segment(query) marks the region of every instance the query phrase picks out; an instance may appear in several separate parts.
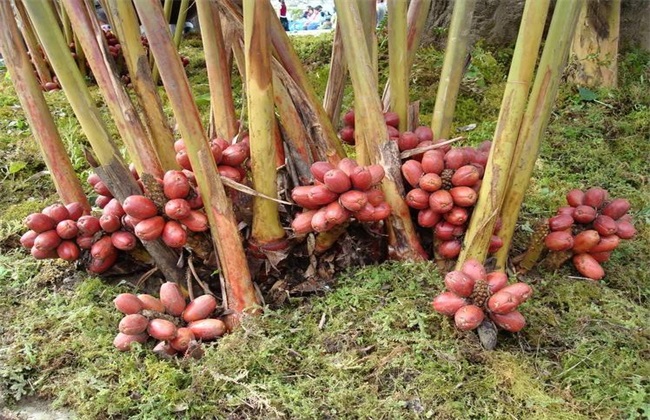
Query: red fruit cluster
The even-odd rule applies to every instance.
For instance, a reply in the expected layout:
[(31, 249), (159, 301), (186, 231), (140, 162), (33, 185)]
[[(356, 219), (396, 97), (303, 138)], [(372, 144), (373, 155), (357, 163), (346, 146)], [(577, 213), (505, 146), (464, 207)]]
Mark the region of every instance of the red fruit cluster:
[[(426, 126), (419, 126), (414, 132), (406, 131), (400, 133), (398, 129), (400, 120), (398, 115), (393, 112), (385, 112), (384, 117), (390, 139), (397, 142), (398, 147), (400, 151), (410, 150), (417, 147), (421, 147), (433, 144), (433, 133), (430, 127)], [(339, 135), (342, 141), (351, 145), (355, 145), (355, 115), (353, 110), (346, 112), (343, 118), (343, 128), (339, 131)]]
[[(478, 199), (478, 195), (491, 142), (487, 141), (475, 149), (470, 147), (452, 148), (448, 146), (428, 151), (421, 155), (405, 161), (401, 168), (404, 179), (413, 188), (406, 194), (406, 202), (412, 208), (418, 211), (417, 218), (418, 225), (427, 228), (434, 228), (434, 234), (439, 243), (436, 250), (443, 258), (452, 259), (457, 257), (461, 249), (461, 240), (467, 228), (473, 207)], [(502, 245), (502, 240), (496, 234), (500, 226), (496, 226), (489, 248), (490, 253), (496, 252)]]
[(612, 252), (620, 243), (621, 239), (632, 239), (636, 233), (631, 217), (628, 213), (630, 206), (629, 200), (619, 198), (609, 201), (607, 191), (597, 186), (584, 191), (575, 188), (566, 195), (568, 205), (558, 209), (557, 215), (549, 219), (548, 223), (551, 232), (545, 237), (545, 246), (552, 251), (570, 251), (573, 255), (572, 261), (577, 270), (584, 276), (593, 280), (601, 280), (605, 275), (604, 270), (600, 264), (609, 260)]
[(202, 232), (209, 229), (208, 217), (199, 209), (204, 205), (197, 191), (192, 184), (193, 176), (192, 172), (171, 170), (166, 172), (162, 181), (164, 196), (166, 200), (162, 215), (158, 210), (156, 204), (149, 198), (143, 195), (128, 196), (122, 205), (127, 218), (128, 225), (133, 228), (136, 236), (143, 241), (152, 241), (161, 238), (166, 245), (172, 248), (184, 247), (187, 241), (188, 231), (195, 232)]
[(23, 247), (31, 250), (31, 254), (37, 259), (59, 258), (69, 261), (74, 261), (80, 258), (80, 248), (76, 240), (84, 226), (84, 219), (88, 217), (83, 215), (83, 206), (77, 202), (66, 205), (56, 203), (45, 208), (42, 212), (31, 214), (23, 221), (29, 230), (23, 234), (20, 241)]
[(203, 295), (196, 298), (188, 304), (180, 289), (176, 283), (168, 282), (162, 285), (160, 289), (160, 299), (147, 294), (136, 295), (128, 293), (119, 294), (114, 300), (115, 307), (126, 316), (119, 322), (119, 332), (115, 338), (113, 344), (119, 351), (129, 351), (133, 342), (145, 343), (151, 337), (159, 341), (153, 350), (157, 354), (164, 356), (178, 355), (183, 356), (190, 353), (195, 357), (201, 341), (213, 340), (222, 336), (226, 331), (226, 324), (220, 319), (211, 317), (217, 307), (217, 300), (211, 295)]
[[(244, 168), (244, 163), (250, 156), (250, 150), (249, 139), (246, 134), (240, 142), (232, 144), (225, 140), (220, 138), (215, 138), (210, 141), (210, 146), (215, 163), (221, 176), (229, 178), (237, 182), (242, 182), (246, 176), (246, 171)], [(180, 139), (175, 142), (174, 146), (176, 153), (176, 160), (184, 170), (192, 171), (190, 160), (183, 139)]]
[(136, 239), (132, 232), (121, 230), (124, 212), (117, 199), (112, 199), (104, 207), (102, 216), (83, 215), (83, 206), (79, 203), (72, 203), (65, 206), (61, 204), (54, 204), (45, 208), (42, 212), (29, 215), (24, 221), (29, 230), (21, 238), (22, 245), (27, 248), (31, 248), (31, 253), (36, 259), (54, 258), (58, 257), (67, 261), (75, 261), (81, 258), (82, 253), (87, 252), (90, 257), (87, 267), (88, 271), (98, 274), (105, 272), (114, 264), (119, 255), (119, 250), (127, 251), (133, 249), (136, 245)]
[(500, 272), (486, 273), (484, 266), (476, 260), (472, 259), (465, 262), (460, 271), (450, 271), (445, 278), (445, 283), (447, 290), (436, 297), (432, 303), (434, 310), (444, 315), (453, 316), (457, 329), (464, 331), (475, 329), (488, 317), (500, 328), (510, 332), (519, 332), (525, 325), (525, 318), (517, 309), (519, 305), (526, 301), (532, 294), (532, 288), (527, 284), (521, 282), (507, 285), (507, 274)]
[(340, 161), (337, 167), (327, 162), (315, 162), (310, 169), (315, 181), (315, 185), (295, 187), (292, 192), (292, 199), (307, 211), (297, 214), (292, 223), (292, 228), (296, 234), (305, 234), (313, 231), (322, 232), (329, 230), (354, 218), (361, 222), (375, 222), (386, 219), (390, 214), (391, 210), (379, 186), (385, 175), (384, 168), (380, 165), (359, 166), (353, 159), (345, 158)]

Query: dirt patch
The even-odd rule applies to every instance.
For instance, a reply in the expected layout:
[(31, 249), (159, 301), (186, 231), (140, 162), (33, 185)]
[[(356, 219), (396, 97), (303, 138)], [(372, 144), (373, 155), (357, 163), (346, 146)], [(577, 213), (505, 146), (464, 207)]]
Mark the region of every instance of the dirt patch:
[(10, 410), (8, 409), (0, 409), (0, 419), (7, 420), (69, 420), (77, 418), (72, 411), (65, 409), (53, 409), (50, 402), (33, 398), (26, 398), (19, 401), (17, 406)]

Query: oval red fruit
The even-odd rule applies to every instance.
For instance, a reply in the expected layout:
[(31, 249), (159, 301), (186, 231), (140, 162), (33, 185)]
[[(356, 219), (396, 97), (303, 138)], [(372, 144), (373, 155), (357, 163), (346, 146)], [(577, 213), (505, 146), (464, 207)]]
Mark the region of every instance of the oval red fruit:
[(468, 297), (472, 294), (475, 284), (475, 280), (471, 277), (465, 273), (461, 271), (452, 271), (447, 273), (444, 280), (446, 286), (448, 290), (456, 294), (461, 297)]
[(517, 311), (513, 311), (507, 314), (498, 314), (494, 313), (490, 314), (490, 318), (494, 321), (497, 326), (507, 331), (512, 332), (519, 332), (525, 327), (526, 323), (525, 319), (521, 313)]
[(548, 234), (545, 239), (545, 244), (548, 249), (554, 251), (564, 251), (568, 250), (572, 248), (574, 244), (574, 239), (570, 232), (564, 231), (556, 231)]
[(471, 330), (476, 328), (484, 321), (485, 315), (482, 309), (475, 305), (468, 305), (461, 308), (456, 312), (454, 316), (455, 324), (457, 328), (463, 331)]
[(580, 254), (574, 255), (572, 259), (573, 263), (576, 268), (583, 276), (593, 280), (599, 280), (603, 278), (605, 274), (603, 268), (593, 256), (589, 254), (584, 253)]
[(190, 322), (196, 321), (207, 318), (216, 309), (217, 301), (213, 295), (202, 295), (190, 302), (182, 313), (183, 321)]
[(177, 284), (172, 282), (164, 282), (160, 289), (160, 300), (164, 306), (167, 313), (173, 316), (180, 316), (185, 308), (186, 306), (186, 301)]
[(434, 298), (432, 305), (435, 311), (444, 315), (452, 316), (462, 307), (467, 305), (467, 301), (452, 292), (444, 292)]

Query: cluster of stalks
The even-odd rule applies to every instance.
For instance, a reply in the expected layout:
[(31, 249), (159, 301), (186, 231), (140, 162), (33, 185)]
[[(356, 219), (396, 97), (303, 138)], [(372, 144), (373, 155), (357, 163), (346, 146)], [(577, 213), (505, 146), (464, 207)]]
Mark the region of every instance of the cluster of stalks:
[[(381, 211), (367, 221), (383, 220), (391, 259), (420, 261), (429, 258), (418, 236), (402, 176), (402, 159), (426, 153), (448, 137), (467, 53), (468, 37), (475, 1), (456, 2), (431, 128), (419, 126), (408, 92), (409, 75), (431, 0), (390, 1), (388, 27), (390, 76), (382, 99), (379, 95), (374, 1), (335, 0), (339, 18), (326, 97), (322, 105), (308, 82), (306, 72), (273, 10), (266, 1), (244, 0), (242, 8), (232, 0), (197, 0), (211, 96), (210, 125), (204, 127), (178, 52), (179, 33), (172, 39), (160, 0), (101, 1), (110, 19), (135, 95), (128, 95), (115, 67), (115, 43), (105, 37), (89, 0), (53, 0), (54, 7), (43, 7), (41, 0), (0, 1), (0, 45), (22, 104), (64, 205), (78, 201), (87, 212), (91, 209), (68, 158), (39, 86), (47, 77), (46, 69), (35, 60), (36, 77), (26, 48), (43, 48), (90, 144), (89, 160), (99, 178), (120, 206), (143, 191), (125, 162), (130, 161), (141, 178), (151, 177), (150, 189), (169, 172), (191, 178), (191, 191), (200, 198), (212, 248), (216, 252), (225, 309), (231, 314), (225, 321), (235, 323), (242, 314), (259, 312), (260, 299), (255, 289), (246, 250), (251, 248), (258, 259), (273, 254), (273, 265), (305, 236), (288, 235), (283, 224), (290, 211), (287, 191), (330, 191), (327, 200), (308, 196), (301, 205), (314, 213), (299, 233), (314, 232), (322, 250), (343, 234), (349, 218), (365, 219), (340, 200), (347, 194), (367, 197), (372, 190)], [(528, 0), (526, 6), (493, 142), (476, 154), (481, 174), (470, 157), (458, 165), (442, 155), (443, 168), (466, 171), (469, 180), (449, 177), (450, 187), (462, 188), (465, 195), (454, 200), (456, 213), (468, 213), (458, 202), (476, 204), (460, 245), (454, 250), (460, 268), (469, 258), (483, 263), (488, 252), (498, 249), (496, 271), (504, 271), (516, 220), (556, 93), (582, 0), (558, 0), (535, 78), (533, 75), (550, 0)], [(185, 279), (186, 267), (177, 262), (195, 250), (189, 241), (172, 241), (162, 234), (139, 239), (166, 280), (178, 283)], [(349, 161), (333, 122), (338, 120), (347, 72), (354, 91), (354, 114), (346, 116), (341, 138), (354, 146), (357, 169), (344, 170)], [(78, 64), (86, 61), (127, 151), (122, 155), (86, 85), (84, 70)], [(231, 78), (234, 65), (244, 80), (247, 102), (239, 117), (234, 107)], [(182, 141), (176, 142), (155, 84), (160, 76)], [(313, 217), (326, 205), (338, 209), (335, 220), (343, 229), (328, 229), (329, 218), (312, 224)], [(157, 227), (178, 224), (163, 208), (152, 209), (151, 218), (159, 217)], [(428, 195), (438, 190), (426, 191), (412, 173), (407, 168), (406, 181)], [(491, 243), (498, 219), (502, 221), (499, 248)], [(316, 175), (312, 169), (320, 161), (333, 173)], [(163, 201), (190, 200), (189, 193), (163, 197)], [(140, 24), (147, 38), (147, 50), (140, 41)], [(235, 208), (246, 207), (246, 219)], [(19, 29), (13, 14), (19, 16), (23, 25)], [(76, 56), (69, 53), (73, 42)]]

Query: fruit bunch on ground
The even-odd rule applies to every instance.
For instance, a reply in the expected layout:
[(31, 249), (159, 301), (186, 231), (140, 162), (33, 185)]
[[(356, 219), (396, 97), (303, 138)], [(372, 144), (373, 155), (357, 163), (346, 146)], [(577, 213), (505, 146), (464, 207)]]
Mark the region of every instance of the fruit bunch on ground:
[(572, 254), (572, 262), (581, 275), (593, 280), (599, 280), (603, 278), (605, 273), (601, 263), (608, 261), (612, 253), (619, 245), (621, 241), (633, 238), (636, 233), (631, 216), (628, 212), (630, 208), (630, 202), (623, 198), (617, 198), (610, 201), (606, 190), (598, 187), (594, 187), (584, 191), (576, 188), (567, 194), (567, 206), (559, 208), (556, 215), (548, 220), (549, 233), (545, 238), (545, 245), (549, 250), (559, 252), (567, 252)]
[(116, 336), (113, 343), (116, 348), (121, 351), (129, 351), (133, 342), (145, 343), (150, 337), (159, 341), (152, 351), (164, 357), (173, 355), (199, 357), (202, 353), (200, 349), (200, 342), (217, 339), (223, 335), (227, 329), (226, 325), (221, 319), (212, 317), (217, 307), (217, 301), (214, 296), (206, 294), (198, 297), (187, 303), (182, 291), (176, 283), (168, 282), (162, 285), (160, 289), (160, 299), (148, 294), (135, 295), (128, 293), (119, 294), (114, 300), (115, 307), (125, 315), (119, 323), (119, 332)]
[(310, 169), (315, 181), (313, 185), (296, 187), (292, 190), (291, 197), (296, 204), (305, 210), (297, 214), (292, 222), (292, 228), (297, 235), (306, 234), (313, 231), (318, 232), (324, 232), (349, 221), (353, 218), (360, 222), (376, 222), (386, 219), (390, 214), (391, 210), (379, 186), (385, 175), (384, 168), (380, 165), (359, 166), (353, 159), (345, 158), (340, 161), (337, 167), (327, 162), (315, 162)]
[(506, 274), (502, 272), (495, 272), (487, 273), (483, 265), (473, 258), (464, 263), (459, 271), (450, 271), (445, 277), (445, 284), (447, 291), (440, 294), (433, 300), (432, 305), (435, 311), (454, 318), (455, 325), (460, 330), (464, 331), (476, 329), (486, 318), (491, 319), (497, 327), (510, 332), (519, 332), (525, 325), (525, 318), (517, 309), (519, 305), (526, 301), (532, 294), (532, 289), (528, 284), (520, 282), (508, 285), (508, 279)]
[[(406, 203), (417, 212), (417, 225), (426, 228), (433, 228), (437, 254), (446, 259), (455, 259), (460, 252), (463, 237), (468, 225), (472, 210), (477, 200), (491, 143), (487, 141), (476, 148), (468, 147), (453, 148), (447, 145), (436, 149), (427, 151), (403, 162), (401, 170), (406, 183), (413, 188), (406, 194)], [(494, 253), (502, 246), (503, 241), (497, 234), (500, 224), (498, 222), (490, 243), (489, 252)]]

